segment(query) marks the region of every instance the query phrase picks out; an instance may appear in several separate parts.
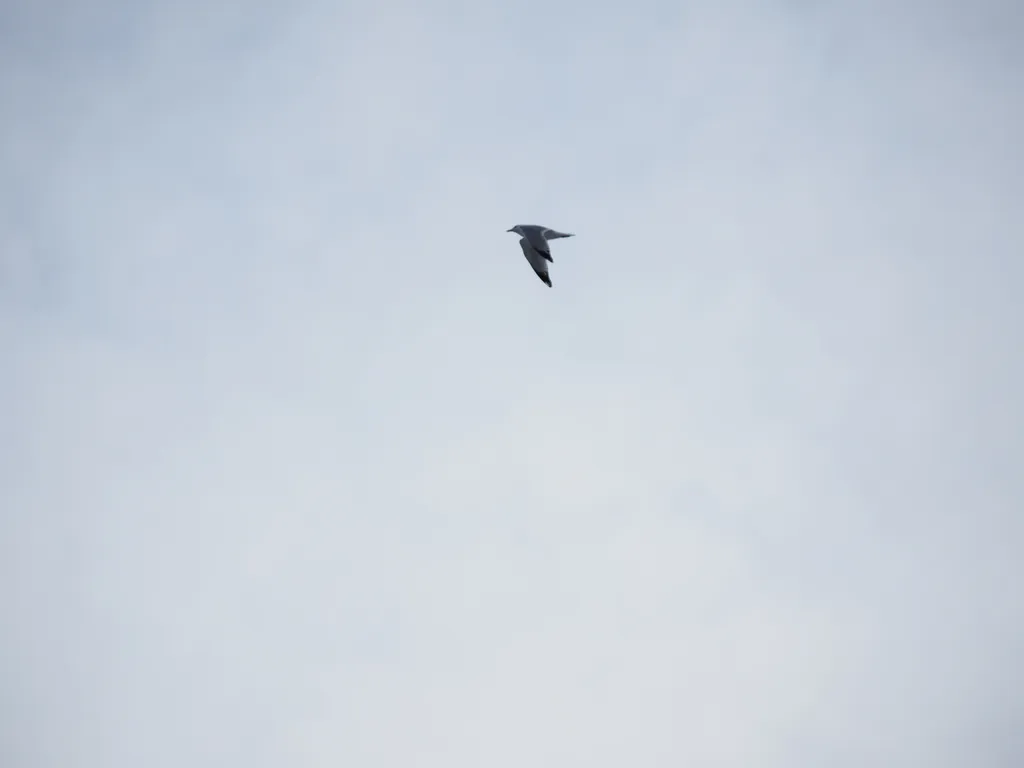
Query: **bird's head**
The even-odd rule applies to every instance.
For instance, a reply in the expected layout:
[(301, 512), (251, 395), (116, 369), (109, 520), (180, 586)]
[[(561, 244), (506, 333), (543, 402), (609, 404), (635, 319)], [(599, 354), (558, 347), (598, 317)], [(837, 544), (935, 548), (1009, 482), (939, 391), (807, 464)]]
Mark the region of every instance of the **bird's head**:
[(508, 229), (507, 232), (513, 233), (522, 234), (521, 229), (521, 225), (517, 225), (512, 228)]

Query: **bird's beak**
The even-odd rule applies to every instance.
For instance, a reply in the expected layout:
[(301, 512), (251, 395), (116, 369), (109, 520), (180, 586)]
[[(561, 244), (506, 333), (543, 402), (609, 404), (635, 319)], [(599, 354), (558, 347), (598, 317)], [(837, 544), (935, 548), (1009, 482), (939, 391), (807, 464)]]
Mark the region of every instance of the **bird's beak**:
[(509, 229), (507, 230), (505, 231), (507, 232), (514, 232), (514, 229)]

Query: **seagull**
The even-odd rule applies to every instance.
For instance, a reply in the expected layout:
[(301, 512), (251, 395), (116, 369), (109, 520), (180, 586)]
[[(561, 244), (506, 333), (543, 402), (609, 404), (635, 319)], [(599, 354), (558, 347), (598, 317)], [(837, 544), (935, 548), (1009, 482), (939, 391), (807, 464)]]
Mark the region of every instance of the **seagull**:
[(519, 243), (525, 257), (537, 275), (548, 287), (552, 286), (548, 271), (547, 262), (553, 262), (548, 241), (554, 239), (572, 237), (572, 233), (564, 233), (538, 225), (517, 225), (506, 231), (522, 235)]

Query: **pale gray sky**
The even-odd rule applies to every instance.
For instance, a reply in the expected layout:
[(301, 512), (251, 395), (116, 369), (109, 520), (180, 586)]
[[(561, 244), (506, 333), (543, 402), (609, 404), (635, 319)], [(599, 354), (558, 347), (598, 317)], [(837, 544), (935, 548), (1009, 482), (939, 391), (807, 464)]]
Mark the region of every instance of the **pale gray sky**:
[[(0, 10), (0, 559), (0, 762), (5, 768), (428, 767), (1017, 768), (1024, 763), (1024, 563), (1022, 288), (1024, 243), (1024, 12), (1018, 2), (464, 2), (168, 2), (3, 0)], [(536, 280), (508, 227), (535, 222), (578, 234), (554, 245), (553, 290)]]

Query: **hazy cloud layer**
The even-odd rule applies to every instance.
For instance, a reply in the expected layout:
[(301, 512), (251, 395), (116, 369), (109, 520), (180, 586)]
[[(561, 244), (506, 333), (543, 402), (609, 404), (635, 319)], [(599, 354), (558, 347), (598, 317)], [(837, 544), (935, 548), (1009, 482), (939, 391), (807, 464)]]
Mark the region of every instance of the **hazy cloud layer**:
[[(1024, 765), (1022, 394), (1024, 163), (1024, 15), (1015, 3), (634, 3), (628, 6), (575, 3), (12, 3), (0, 7), (0, 477), (0, 604), (8, 621), (0, 643), (0, 763), (11, 768), (210, 766), (859, 766), (1005, 767)], [(554, 245), (553, 290), (539, 284), (506, 228), (536, 222), (578, 234)]]

